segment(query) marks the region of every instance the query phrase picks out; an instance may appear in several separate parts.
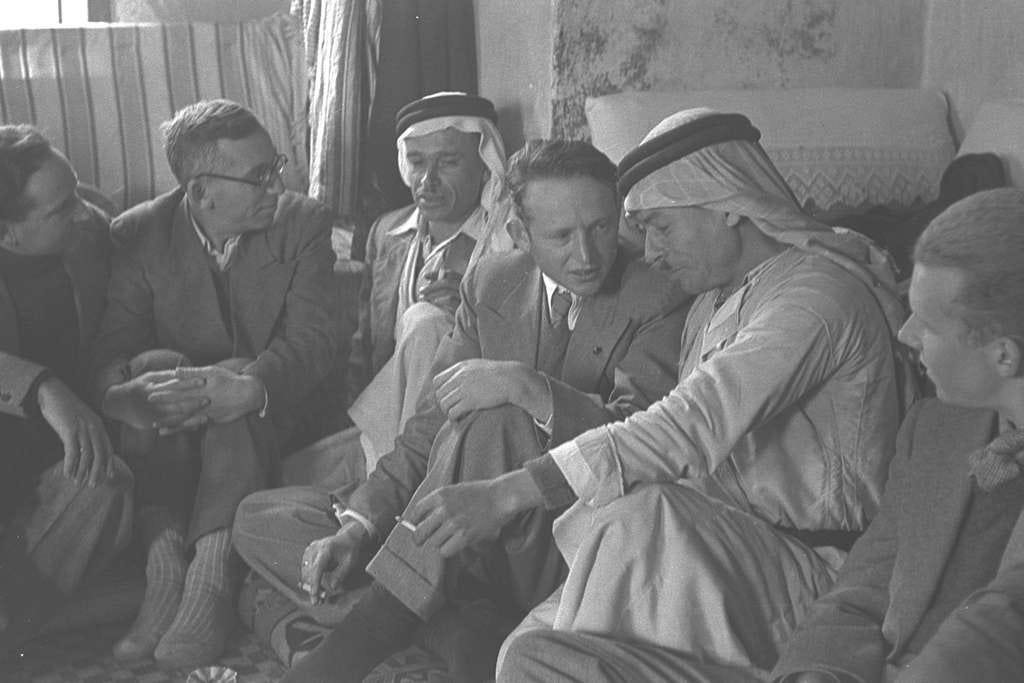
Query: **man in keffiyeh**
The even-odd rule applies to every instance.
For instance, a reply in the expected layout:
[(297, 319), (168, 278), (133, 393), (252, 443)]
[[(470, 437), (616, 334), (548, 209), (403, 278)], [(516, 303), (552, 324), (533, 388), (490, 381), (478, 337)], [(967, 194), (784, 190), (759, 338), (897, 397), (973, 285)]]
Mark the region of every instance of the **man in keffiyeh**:
[[(571, 569), (563, 588), (535, 610), (506, 643), (508, 654), (498, 678), (536, 680), (559, 676), (588, 680), (605, 669), (591, 670), (561, 649), (560, 639), (599, 637), (660, 646), (686, 653), (698, 680), (725, 680), (722, 668), (764, 677), (776, 659), (777, 649), (816, 596), (828, 588), (846, 551), (876, 511), (907, 392), (903, 390), (895, 334), (903, 317), (887, 259), (866, 238), (826, 227), (805, 215), (757, 141), (760, 134), (744, 116), (699, 109), (680, 112), (664, 120), (618, 166), (627, 215), (645, 231), (646, 257), (697, 296), (684, 328), (678, 385), (662, 400), (621, 422), (592, 429), (492, 483), (491, 507), (456, 520), (439, 508), (421, 511), (425, 517), (471, 541), (491, 534), (519, 509), (577, 501), (555, 524), (554, 535)], [(471, 500), (473, 484), (462, 484), (464, 499)], [(451, 500), (460, 490), (441, 491)]]
[(485, 98), (454, 92), (442, 92), (426, 96), (404, 106), (396, 115), (398, 164), (401, 176), (411, 190), (414, 203), (379, 217), (368, 234), (366, 261), (368, 272), (361, 295), (360, 325), (354, 343), (353, 363), (355, 388), (364, 388), (348, 411), (358, 429), (347, 434), (344, 449), (364, 452), (366, 472), (371, 472), (380, 457), (390, 451), (405, 421), (414, 411), (440, 339), (451, 330), (459, 300), (459, 283), (473, 254), (491, 244), (495, 227), (504, 234), (504, 179), (506, 156), (493, 104)]
[(1024, 217), (1024, 191), (1005, 189), (979, 193), (961, 200), (931, 222), (916, 244), (910, 298), (912, 315), (900, 332), (900, 340), (917, 351), (939, 397), (919, 403), (904, 422), (880, 513), (851, 552), (833, 589), (813, 606), (810, 615), (786, 646), (773, 675), (779, 680), (805, 682), (841, 680), (949, 683), (968, 681), (983, 683), (1024, 680), (1024, 478), (1020, 477), (1024, 448)]

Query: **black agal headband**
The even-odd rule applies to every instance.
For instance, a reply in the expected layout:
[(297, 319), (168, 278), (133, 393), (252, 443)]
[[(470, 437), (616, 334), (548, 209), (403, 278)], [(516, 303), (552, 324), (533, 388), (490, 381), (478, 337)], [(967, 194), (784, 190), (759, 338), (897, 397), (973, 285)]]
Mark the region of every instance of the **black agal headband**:
[(754, 127), (745, 115), (733, 113), (711, 113), (669, 130), (641, 144), (623, 157), (618, 166), (618, 189), (620, 197), (625, 197), (629, 190), (641, 179), (672, 162), (710, 145), (733, 140), (745, 140), (753, 143), (760, 139), (760, 131)]

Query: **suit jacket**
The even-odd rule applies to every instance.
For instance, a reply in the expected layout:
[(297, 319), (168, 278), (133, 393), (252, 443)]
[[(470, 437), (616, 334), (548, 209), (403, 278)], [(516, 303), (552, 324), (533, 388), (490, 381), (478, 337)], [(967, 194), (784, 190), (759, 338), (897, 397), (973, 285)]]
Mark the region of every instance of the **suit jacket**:
[[(352, 369), (351, 390), (356, 393), (366, 387), (393, 354), (396, 346), (395, 332), (399, 305), (399, 288), (404, 263), (416, 235), (415, 230), (395, 232), (395, 229), (412, 219), (416, 206), (412, 204), (384, 214), (375, 221), (368, 236), (365, 261), (367, 265), (361, 285), (360, 296), (359, 326), (355, 334), (350, 365)], [(448, 249), (455, 260), (472, 252), (476, 240), (469, 234), (464, 233), (456, 239), (461, 241), (457, 249)], [(457, 265), (454, 270), (465, 270)]]
[[(595, 426), (622, 419), (663, 396), (675, 383), (679, 346), (687, 299), (665, 278), (621, 252), (600, 293), (586, 299), (568, 344), (561, 376), (549, 378), (553, 395), (552, 446)], [(536, 368), (537, 342), (540, 330), (542, 281), (540, 271), (528, 255), (517, 251), (484, 258), (464, 276), (461, 302), (453, 331), (440, 345), (431, 371), (432, 376), (463, 360), (475, 358), (518, 361)], [(348, 498), (349, 507), (367, 517), (382, 534), (393, 526), (395, 516), (403, 511), (424, 476), (432, 444), (445, 419), (429, 384), (421, 397), (416, 414), (408, 420), (393, 452), (383, 457), (369, 479)]]
[(230, 301), (235, 328), (230, 335), (222, 317), (208, 257), (185, 211), (183, 190), (178, 189), (126, 211), (111, 225), (115, 249), (107, 306), (97, 341), (97, 387), (101, 395), (109, 386), (125, 380), (128, 360), (146, 349), (165, 348), (181, 352), (197, 365), (214, 363), (232, 357), (256, 357), (242, 372), (261, 378), (267, 390), (272, 413), (287, 412), (327, 375), (337, 353), (339, 320), (332, 293), (332, 270), (335, 257), (330, 241), (331, 214), (318, 201), (290, 191), (280, 195), (273, 223), (267, 230), (242, 236), (227, 273), (230, 279)]
[[(960, 409), (930, 399), (916, 404), (902, 425), (890, 476), (879, 513), (851, 551), (832, 590), (816, 602), (805, 621), (790, 640), (772, 675), (775, 679), (800, 671), (823, 670), (844, 673), (866, 683), (883, 680), (887, 663), (901, 662), (906, 646), (930, 604), (956, 540), (967, 509), (971, 487), (967, 455), (992, 440), (997, 430), (997, 416), (989, 411)], [(919, 654), (899, 673), (898, 681), (991, 683), (1024, 680), (1024, 516), (1017, 521), (995, 579), (984, 589), (976, 592), (948, 617)]]
[[(79, 386), (88, 387), (93, 343), (103, 310), (110, 268), (109, 257), (110, 247), (108, 230), (109, 220), (100, 210), (91, 208), (92, 215), (90, 220), (78, 226), (79, 232), (78, 241), (63, 257), (64, 265), (74, 289), (78, 318), (80, 373)], [(19, 357), (20, 343), (15, 309), (4, 281), (0, 276), (0, 412), (20, 417), (26, 417), (23, 405), (29, 390), (44, 367)]]
[(373, 223), (368, 236), (365, 261), (367, 265), (363, 278), (360, 293), (359, 325), (354, 339), (352, 365), (354, 374), (353, 389), (359, 391), (377, 373), (394, 351), (395, 343), (394, 331), (398, 301), (398, 291), (402, 268), (416, 232), (411, 231), (392, 235), (393, 229), (408, 220), (416, 208), (414, 204), (384, 214)]

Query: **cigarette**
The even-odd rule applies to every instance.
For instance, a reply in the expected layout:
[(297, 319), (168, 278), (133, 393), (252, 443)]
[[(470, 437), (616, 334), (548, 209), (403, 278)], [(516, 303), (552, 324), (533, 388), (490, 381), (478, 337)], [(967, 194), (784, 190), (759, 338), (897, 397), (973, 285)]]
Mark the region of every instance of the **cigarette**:
[(415, 532), (418, 526), (396, 515), (395, 520), (396, 522), (410, 531)]

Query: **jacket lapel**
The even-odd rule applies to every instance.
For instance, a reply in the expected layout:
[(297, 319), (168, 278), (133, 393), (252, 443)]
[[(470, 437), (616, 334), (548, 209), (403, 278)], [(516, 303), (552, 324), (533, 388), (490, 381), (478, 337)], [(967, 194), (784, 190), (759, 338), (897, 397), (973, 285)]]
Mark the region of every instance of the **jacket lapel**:
[(236, 260), (232, 265), (232, 306), (237, 308), (236, 318), (239, 322), (239, 334), (245, 333), (249, 337), (239, 352), (255, 354), (267, 347), (285, 302), (285, 298), (296, 267), (296, 262), (281, 262), (276, 259), (272, 250), (270, 240), (280, 235), (281, 228), (276, 225), (271, 229), (258, 234), (243, 237)]
[[(542, 288), (540, 271), (529, 258), (522, 258), (523, 268), (522, 275), (511, 286), (507, 295), (493, 309), (493, 319), (494, 341), (500, 355), (495, 356), (524, 363), (534, 368), (537, 364), (537, 349), (540, 330), (539, 326), (541, 318), (537, 303), (540, 299)], [(486, 329), (486, 325), (480, 325), (478, 329)]]
[[(63, 263), (72, 283), (78, 320), (79, 346), (83, 358), (89, 358), (92, 340), (94, 339), (105, 304), (107, 282), (109, 274), (109, 265), (108, 256), (99, 244), (97, 236), (87, 233), (76, 249), (71, 249)], [(83, 367), (88, 367), (88, 363), (83, 363)]]
[(230, 339), (229, 331), (220, 313), (216, 289), (206, 253), (186, 212), (183, 198), (175, 210), (170, 239), (170, 248), (164, 257), (168, 262), (166, 291), (179, 293), (166, 304), (173, 312), (169, 319), (175, 321), (182, 337), (183, 349), (204, 348), (203, 340), (211, 336), (210, 331), (215, 329), (218, 333), (215, 338)]
[(931, 419), (919, 422), (915, 434), (913, 469), (920, 485), (910, 487), (908, 498), (904, 503), (905, 519), (900, 529), (901, 557), (904, 561), (893, 571), (893, 613), (901, 616), (895, 648), (899, 649), (904, 641), (912, 635), (938, 587), (942, 572), (953, 548), (965, 515), (971, 488), (967, 460), (968, 454), (988, 442), (993, 433), (995, 418), (991, 412), (956, 409), (943, 406), (931, 414)]

